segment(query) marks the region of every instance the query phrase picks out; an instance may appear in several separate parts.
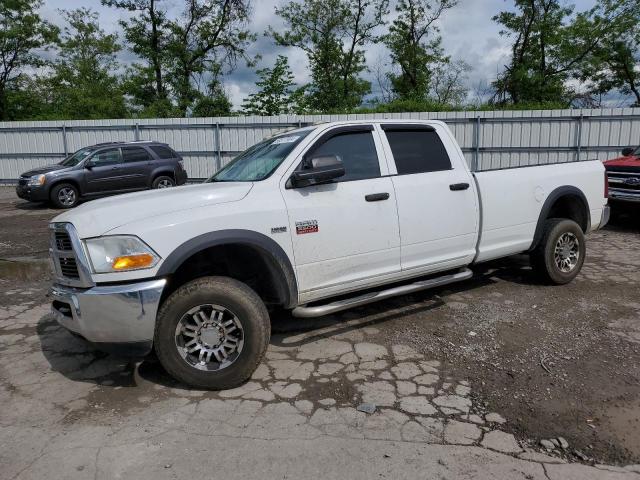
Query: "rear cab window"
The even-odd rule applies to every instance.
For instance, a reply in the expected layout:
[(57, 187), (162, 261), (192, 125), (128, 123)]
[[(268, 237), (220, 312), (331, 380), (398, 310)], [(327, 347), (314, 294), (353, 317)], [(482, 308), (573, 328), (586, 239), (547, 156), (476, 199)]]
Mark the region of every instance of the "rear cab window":
[(443, 143), (434, 128), (427, 125), (403, 125), (383, 124), (381, 126), (385, 134), (392, 152), (398, 175), (407, 175), (440, 171), (452, 169), (451, 161)]

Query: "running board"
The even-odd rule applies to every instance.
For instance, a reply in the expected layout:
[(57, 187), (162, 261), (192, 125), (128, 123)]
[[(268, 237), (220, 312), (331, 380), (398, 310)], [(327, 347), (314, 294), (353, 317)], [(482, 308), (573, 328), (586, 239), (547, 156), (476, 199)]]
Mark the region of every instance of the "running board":
[(292, 312), (295, 317), (304, 318), (314, 318), (334, 313), (389, 298), (445, 285), (456, 282), (466, 280), (472, 277), (473, 273), (470, 269), (466, 268), (459, 272), (416, 282), (411, 284), (399, 286), (377, 292), (373, 292), (323, 305), (310, 307), (302, 306), (296, 307)]

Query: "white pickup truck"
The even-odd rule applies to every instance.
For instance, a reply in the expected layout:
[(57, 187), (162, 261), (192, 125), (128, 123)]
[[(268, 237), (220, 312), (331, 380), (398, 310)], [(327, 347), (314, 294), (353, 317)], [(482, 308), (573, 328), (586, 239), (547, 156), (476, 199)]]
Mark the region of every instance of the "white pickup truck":
[(245, 151), (204, 183), (166, 190), (136, 193), (94, 201), (57, 216), (50, 225), (55, 282), (52, 288), (54, 314), (60, 324), (105, 349), (136, 357), (154, 351), (167, 371), (181, 381), (199, 387), (221, 389), (237, 386), (249, 378), (262, 359), (270, 339), (270, 310), (284, 307), (300, 318), (324, 315), (393, 296), (469, 279), (476, 263), (529, 251), (533, 268), (549, 283), (565, 284), (578, 275), (585, 258), (585, 234), (603, 226), (608, 220), (605, 167), (598, 161), (538, 166), (471, 173), (453, 135), (443, 122), (378, 120), (327, 123), (294, 130), (266, 139)]

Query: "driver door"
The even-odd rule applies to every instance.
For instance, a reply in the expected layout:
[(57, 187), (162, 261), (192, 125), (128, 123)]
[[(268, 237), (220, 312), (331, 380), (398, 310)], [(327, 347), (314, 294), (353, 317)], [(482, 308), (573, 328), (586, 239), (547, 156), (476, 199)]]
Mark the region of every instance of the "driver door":
[(93, 194), (117, 190), (122, 188), (120, 180), (122, 175), (121, 166), (122, 168), (122, 158), (119, 148), (109, 148), (96, 153), (88, 160), (91, 166), (85, 167), (85, 179), (87, 187), (87, 194)]
[(307, 301), (329, 295), (334, 291), (344, 291), (346, 285), (354, 289), (383, 275), (400, 272), (400, 250), (399, 229), (394, 188), (381, 153), (380, 140), (372, 126), (360, 125), (347, 127), (336, 127), (323, 134), (305, 153), (303, 161), (314, 157), (334, 155), (342, 160), (347, 174), (328, 183), (297, 188), (292, 187), (290, 182), (282, 186), (282, 193), (287, 207), (300, 294)]

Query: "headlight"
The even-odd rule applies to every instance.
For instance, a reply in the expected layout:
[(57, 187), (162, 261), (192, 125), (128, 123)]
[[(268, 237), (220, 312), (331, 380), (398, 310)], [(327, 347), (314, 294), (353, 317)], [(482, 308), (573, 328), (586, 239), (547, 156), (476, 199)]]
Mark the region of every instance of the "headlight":
[(106, 236), (86, 240), (85, 243), (93, 269), (94, 273), (107, 273), (145, 269), (154, 267), (158, 262), (160, 258), (154, 251), (141, 240), (134, 236)]
[(41, 174), (39, 175), (32, 176), (29, 178), (28, 185), (31, 186), (40, 186), (45, 184), (46, 179), (45, 175)]

